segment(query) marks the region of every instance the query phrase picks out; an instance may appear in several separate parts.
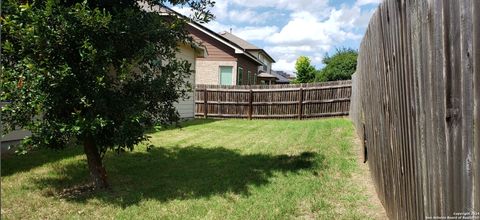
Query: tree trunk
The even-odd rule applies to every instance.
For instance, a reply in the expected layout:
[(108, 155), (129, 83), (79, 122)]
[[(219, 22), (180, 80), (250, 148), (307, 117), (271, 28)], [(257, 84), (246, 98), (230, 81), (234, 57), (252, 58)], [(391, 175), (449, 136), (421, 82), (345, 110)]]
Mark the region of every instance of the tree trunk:
[(87, 160), (90, 173), (92, 179), (96, 189), (104, 189), (109, 188), (109, 183), (108, 185), (106, 171), (102, 163), (102, 159), (100, 156), (100, 154), (98, 149), (93, 138), (89, 137), (87, 137), (84, 142), (84, 150), (87, 157)]

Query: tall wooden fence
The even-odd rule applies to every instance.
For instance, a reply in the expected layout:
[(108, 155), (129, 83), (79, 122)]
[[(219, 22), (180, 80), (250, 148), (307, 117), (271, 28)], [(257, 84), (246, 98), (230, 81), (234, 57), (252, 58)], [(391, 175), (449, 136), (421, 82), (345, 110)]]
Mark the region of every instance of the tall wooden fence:
[(351, 81), (333, 82), (312, 84), (290, 85), (277, 85), (269, 86), (265, 85), (253, 86), (230, 86), (208, 85), (197, 85), (195, 96), (195, 117), (239, 118), (257, 119), (264, 118), (285, 118), (300, 119), (320, 117), (339, 116), (348, 115), (349, 111), (351, 90)]
[(369, 163), (376, 185), (379, 196), (390, 218), (397, 219), (480, 219), (480, 7), (480, 0), (386, 0), (379, 7), (371, 19), (368, 29), (361, 45), (358, 66), (353, 82), (351, 115), (360, 136), (364, 139)]

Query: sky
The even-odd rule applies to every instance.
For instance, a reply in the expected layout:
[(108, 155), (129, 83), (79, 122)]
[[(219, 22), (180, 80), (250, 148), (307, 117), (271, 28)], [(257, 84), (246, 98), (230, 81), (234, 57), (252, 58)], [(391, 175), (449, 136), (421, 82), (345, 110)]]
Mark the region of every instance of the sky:
[[(302, 55), (310, 57), (312, 64), (318, 68), (322, 67), (322, 60), (326, 53), (333, 54), (337, 48), (345, 47), (358, 49), (361, 41), (369, 22), (370, 18), (381, 0), (216, 0), (216, 5), (211, 9), (216, 19), (204, 25), (216, 32), (228, 31), (232, 28), (232, 33), (246, 40), (263, 49), (277, 61), (273, 65), (273, 69), (293, 73), (296, 59)], [(186, 15), (190, 15), (190, 10), (186, 8), (172, 7), (176, 11)]]

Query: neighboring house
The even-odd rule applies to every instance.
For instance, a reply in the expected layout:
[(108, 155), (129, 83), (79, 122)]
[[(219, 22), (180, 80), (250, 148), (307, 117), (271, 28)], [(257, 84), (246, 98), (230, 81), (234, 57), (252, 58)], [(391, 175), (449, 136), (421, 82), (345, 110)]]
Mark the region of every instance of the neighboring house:
[(209, 56), (205, 58), (196, 58), (196, 84), (229, 85), (246, 85), (257, 84), (257, 74), (259, 67), (263, 65), (261, 61), (243, 48), (241, 46), (219, 34), (214, 32), (207, 28), (195, 22), (189, 22), (188, 30), (196, 42), (200, 43), (208, 49)]
[(278, 78), (278, 80), (276, 80), (275, 84), (290, 84), (291, 80), (291, 76), (285, 72), (283, 71), (272, 71), (272, 74)]
[[(191, 65), (191, 75), (188, 80), (190, 85), (193, 87), (196, 85), (196, 79), (195, 75), (196, 69), (196, 59), (203, 58), (207, 58), (207, 50), (204, 48), (196, 44), (189, 45), (183, 44), (179, 44), (179, 50), (177, 54), (177, 58), (182, 59), (188, 61)], [(180, 100), (175, 106), (177, 109), (182, 119), (194, 118), (195, 104), (194, 97), (195, 99), (194, 88), (192, 91), (188, 93), (188, 98), (184, 100)]]
[[(179, 49), (176, 56), (177, 58), (188, 61), (191, 65), (191, 75), (189, 79), (187, 79), (192, 87), (192, 91), (187, 94), (189, 97), (183, 100), (179, 100), (175, 105), (180, 115), (180, 118), (183, 119), (194, 118), (195, 98), (194, 90), (194, 86), (198, 83), (196, 78), (197, 64), (196, 59), (206, 59), (208, 56), (208, 49), (204, 46), (200, 44), (195, 40), (192, 44), (179, 44), (178, 49)], [(154, 6), (150, 6), (145, 2), (141, 2), (140, 4), (143, 10), (151, 12), (151, 11), (155, 11), (162, 15), (167, 17), (172, 16), (178, 16), (184, 19), (184, 16), (166, 7)]]
[[(208, 56), (206, 48), (195, 43), (190, 44), (179, 44), (178, 48), (179, 50), (177, 53), (177, 58), (185, 60), (191, 63), (191, 75), (189, 79), (187, 79), (192, 87), (194, 87), (196, 83), (195, 79), (196, 65), (195, 60), (199, 58), (204, 58)], [(0, 145), (1, 153), (5, 153), (9, 150), (9, 146), (16, 145), (23, 139), (27, 136), (31, 135), (31, 132), (22, 130), (16, 130), (0, 138)], [(194, 91), (188, 92), (188, 98), (179, 101), (174, 105), (177, 109), (180, 115), (180, 118), (183, 119), (194, 118), (194, 110), (195, 106), (194, 97)], [(0, 108), (8, 103), (0, 102)]]
[[(179, 44), (179, 50), (177, 54), (177, 58), (185, 60), (191, 63), (191, 75), (188, 80), (192, 87), (195, 85), (195, 59), (202, 57), (206, 57), (207, 55), (206, 49), (203, 48), (197, 45), (193, 45)], [(12, 132), (11, 132), (0, 138), (0, 145), (1, 153), (7, 153), (10, 146), (19, 144), (21, 140), (27, 136), (31, 135), (31, 132), (22, 130), (17, 130)], [(194, 110), (195, 106), (194, 97), (194, 91), (188, 92), (188, 98), (184, 100), (180, 100), (174, 105), (177, 109), (180, 115), (180, 118), (183, 119), (194, 118)], [(0, 108), (7, 103), (0, 102)]]
[(258, 72), (261, 73), (266, 73), (271, 74), (272, 72), (272, 64), (276, 62), (275, 61), (266, 51), (248, 42), (229, 32), (221, 32), (220, 35), (240, 46), (243, 49), (251, 54), (259, 60), (260, 60), (262, 64), (263, 65), (259, 67)]
[(255, 84), (276, 84), (279, 78), (272, 73), (272, 65), (275, 61), (266, 51), (248, 42), (229, 32), (222, 32), (219, 34), (232, 42), (238, 45), (247, 52), (252, 55), (260, 61), (262, 65), (258, 69), (257, 78), (256, 76)]
[(196, 65), (195, 80), (196, 84), (231, 85), (273, 84), (279, 79), (271, 74), (272, 65), (275, 61), (271, 56), (262, 49), (257, 47), (242, 39), (228, 32), (217, 33), (194, 21), (167, 7), (155, 7), (146, 6), (145, 10), (155, 10), (167, 16), (176, 16), (184, 18), (188, 21), (187, 29), (194, 41), (205, 47), (208, 52), (208, 57), (200, 57), (196, 59)]

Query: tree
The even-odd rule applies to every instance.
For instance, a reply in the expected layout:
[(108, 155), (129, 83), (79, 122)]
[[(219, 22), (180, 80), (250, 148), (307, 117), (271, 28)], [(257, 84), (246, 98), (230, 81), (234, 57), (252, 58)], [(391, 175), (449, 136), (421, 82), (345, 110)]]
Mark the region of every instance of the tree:
[(175, 16), (163, 16), (151, 10), (145, 10), (146, 5), (153, 6), (160, 6), (165, 3), (191, 7), (195, 12), (194, 20), (207, 21), (213, 17), (208, 9), (214, 5), (210, 0), (148, 0), (143, 3), (135, 0), (113, 1), (106, 0), (86, 1), (47, 0), (43, 1), (37, 0), (30, 1), (4, 0), (2, 4), (2, 58), (0, 94), (0, 100), (6, 100), (10, 103), (2, 109), (2, 123), (5, 134), (18, 126), (32, 131), (32, 136), (24, 143), (32, 148), (37, 147), (64, 148), (70, 143), (77, 143), (83, 145), (89, 169), (94, 185), (98, 188), (105, 188), (109, 186), (105, 169), (102, 162), (103, 157), (108, 150), (122, 151), (126, 149), (132, 150), (136, 144), (147, 139), (145, 131), (155, 124), (169, 124), (177, 121), (179, 117), (173, 105), (179, 99), (185, 96), (187, 85), (186, 79), (190, 71), (190, 64), (186, 61), (175, 59), (178, 43), (187, 43), (191, 41), (185, 29), (186, 21)]
[(297, 76), (295, 81), (298, 83), (306, 83), (313, 82), (315, 79), (315, 74), (316, 70), (314, 66), (311, 65), (311, 59), (305, 56), (300, 56), (297, 60), (295, 66)]
[(334, 55), (330, 56), (327, 54), (323, 61), (325, 65), (318, 73), (315, 80), (321, 82), (328, 81), (345, 80), (349, 80), (356, 70), (358, 53), (356, 50), (343, 48), (342, 49), (338, 49)]

